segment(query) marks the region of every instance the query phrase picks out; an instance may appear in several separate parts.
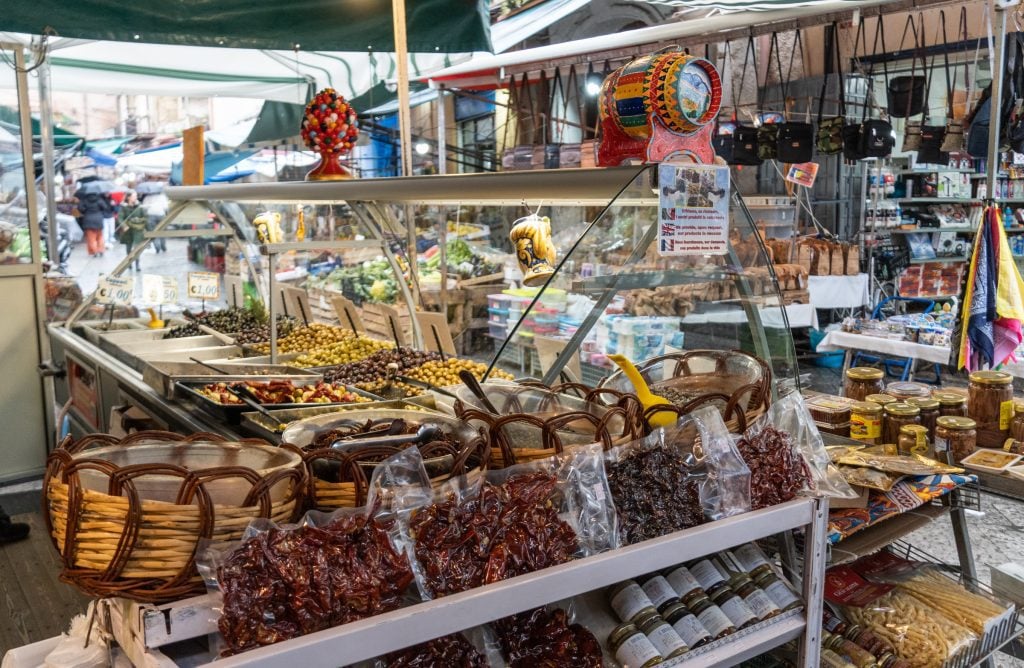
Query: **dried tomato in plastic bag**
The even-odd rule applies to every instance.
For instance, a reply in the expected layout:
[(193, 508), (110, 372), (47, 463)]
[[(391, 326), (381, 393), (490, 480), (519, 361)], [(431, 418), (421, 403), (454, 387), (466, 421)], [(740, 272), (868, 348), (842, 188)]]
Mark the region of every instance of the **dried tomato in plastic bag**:
[(802, 490), (811, 485), (811, 473), (806, 461), (793, 446), (790, 434), (767, 425), (753, 435), (740, 438), (737, 447), (751, 472), (751, 506), (754, 510), (782, 503), (791, 500)]
[(680, 454), (664, 446), (633, 450), (618, 460), (606, 464), (608, 481), (619, 520), (624, 544), (632, 544), (698, 525), (705, 521), (696, 478), (691, 476)]
[(367, 617), (400, 607), (402, 594), (414, 578), (407, 557), (395, 551), (385, 528), (373, 519), (355, 515), (340, 517), (321, 527), (305, 526), (295, 529), (272, 529), (251, 538), (230, 554), (218, 570), (218, 582), (223, 595), (223, 607), (218, 626), (232, 654)]
[(499, 485), (483, 482), (477, 496), (459, 501), (453, 493), (445, 501), (422, 508), (411, 520), (410, 529), (415, 541), (415, 555), (422, 568), (426, 586), (432, 596), (443, 596), (563, 563), (572, 559), (579, 546), (576, 534), (571, 526), (559, 518), (555, 502), (557, 493), (555, 477), (543, 472), (515, 475)]
[(560, 608), (550, 612), (543, 607), (501, 619), (492, 624), (499, 638), (503, 654), (508, 662), (509, 668), (599, 668), (604, 666), (601, 646), (593, 634), (580, 624), (568, 624), (566, 612)]
[(388, 668), (488, 668), (489, 664), (485, 656), (461, 634), (451, 634), (387, 655), (384, 659), (384, 665)]

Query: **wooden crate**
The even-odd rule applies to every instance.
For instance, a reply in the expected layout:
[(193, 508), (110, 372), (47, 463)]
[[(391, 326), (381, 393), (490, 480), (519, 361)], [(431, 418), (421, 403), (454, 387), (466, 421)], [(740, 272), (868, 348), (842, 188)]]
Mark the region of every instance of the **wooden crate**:
[(390, 317), (395, 318), (399, 338), (403, 345), (410, 345), (413, 339), (411, 319), (406, 309), (382, 304), (364, 303), (358, 310), (368, 335), (375, 338), (391, 341), (395, 338), (390, 324)]

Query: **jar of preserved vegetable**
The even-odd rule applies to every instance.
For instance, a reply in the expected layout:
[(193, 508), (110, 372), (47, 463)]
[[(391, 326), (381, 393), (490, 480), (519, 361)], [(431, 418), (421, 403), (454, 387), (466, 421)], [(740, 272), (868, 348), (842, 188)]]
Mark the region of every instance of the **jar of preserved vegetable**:
[(627, 623), (616, 627), (608, 637), (609, 649), (621, 665), (639, 668), (648, 668), (662, 662), (662, 656), (645, 634), (632, 624)]
[(635, 580), (627, 580), (612, 587), (609, 591), (609, 599), (611, 607), (622, 621), (628, 623), (634, 623), (639, 616), (647, 614), (654, 614), (658, 612), (648, 597)]
[(883, 405), (873, 402), (865, 401), (856, 403), (851, 407), (850, 430), (851, 438), (873, 445), (878, 444), (882, 436), (883, 414)]
[(846, 657), (858, 668), (877, 668), (876, 657), (868, 651), (855, 643), (839, 635), (833, 635), (824, 630), (822, 646), (834, 651), (838, 654)]
[(931, 397), (925, 398), (909, 398), (906, 403), (917, 406), (920, 411), (920, 424), (926, 428), (929, 440), (934, 438), (934, 431), (937, 418), (940, 416), (940, 401)]
[(933, 392), (932, 397), (939, 401), (939, 405), (940, 416), (957, 416), (966, 417), (967, 413), (967, 400), (966, 396), (956, 392), (942, 390)]
[(1012, 376), (1008, 373), (1000, 371), (974, 371), (969, 376), (968, 399), (968, 417), (976, 421), (978, 431), (997, 439), (995, 443), (1003, 443), (1007, 437), (1013, 414), (1013, 397)]
[(689, 607), (692, 607), (692, 600), (701, 597), (706, 596), (706, 593), (700, 584), (687, 567), (680, 566), (669, 570), (665, 574), (666, 580), (675, 591), (683, 603)]
[(682, 603), (677, 603), (667, 607), (664, 612), (664, 618), (675, 630), (689, 647), (693, 649), (712, 641), (712, 636), (697, 617)]
[(802, 601), (799, 597), (790, 587), (787, 583), (780, 578), (774, 571), (770, 571), (759, 574), (754, 580), (754, 583), (766, 593), (778, 606), (782, 612), (805, 607)]
[(878, 394), (871, 394), (865, 397), (864, 401), (875, 403), (881, 406), (898, 401), (896, 398), (884, 393), (880, 393)]
[(882, 392), (884, 387), (884, 375), (882, 370), (868, 367), (854, 367), (847, 369), (844, 384), (844, 396), (857, 401), (863, 401), (868, 395)]
[(848, 661), (843, 657), (832, 650), (823, 647), (820, 651), (819, 656), (821, 668), (856, 668), (856, 666)]
[(639, 628), (648, 638), (664, 659), (669, 659), (677, 657), (687, 652), (689, 648), (681, 637), (668, 622), (659, 616), (654, 616), (643, 623)]
[(975, 420), (969, 418), (949, 416), (939, 418), (936, 429), (936, 437), (934, 443), (934, 457), (940, 461), (958, 463), (976, 450), (977, 441), (977, 426)]
[(663, 613), (663, 610), (669, 606), (681, 602), (676, 592), (664, 577), (656, 574), (644, 579), (641, 585), (642, 589), (659, 613)]
[(1024, 454), (1024, 441), (1016, 440), (1012, 438), (1008, 438), (1004, 443), (1003, 447), (1004, 451), (1014, 454)]
[(911, 664), (902, 659), (900, 659), (893, 654), (887, 652), (878, 658), (878, 665), (882, 668), (910, 668)]
[(900, 455), (910, 455), (917, 454), (925, 456), (930, 456), (934, 454), (930, 447), (927, 430), (923, 425), (907, 425), (901, 428), (898, 440), (898, 451)]
[(772, 618), (781, 614), (781, 609), (772, 599), (745, 574), (737, 574), (730, 581), (730, 586), (747, 604), (757, 617), (760, 622)]
[(775, 573), (768, 558), (756, 543), (747, 543), (726, 552), (734, 558), (751, 577), (755, 579), (766, 573)]
[(920, 409), (910, 404), (899, 402), (886, 405), (884, 409), (884, 420), (882, 444), (897, 444), (900, 430), (905, 426), (920, 424)]
[(1011, 438), (1019, 441), (1024, 440), (1024, 401), (1018, 400), (1014, 400), (1014, 416), (1011, 422), (1009, 436)]
[(828, 607), (824, 607), (822, 613), (823, 628), (831, 633), (846, 636), (849, 627), (847, 623), (830, 610)]
[(861, 647), (867, 650), (877, 657), (886, 652), (893, 651), (890, 646), (871, 631), (863, 628), (858, 625), (850, 625), (843, 635), (848, 639), (854, 642)]
[(758, 616), (744, 600), (726, 584), (717, 587), (710, 595), (712, 602), (720, 608), (738, 630), (745, 628), (758, 622)]
[(908, 399), (913, 398), (927, 398), (931, 396), (931, 390), (929, 386), (922, 383), (911, 381), (894, 381), (886, 386), (884, 393), (893, 396), (899, 401), (904, 402)]
[(688, 606), (691, 611), (708, 631), (715, 640), (734, 633), (738, 630), (727, 615), (705, 595), (695, 599)]

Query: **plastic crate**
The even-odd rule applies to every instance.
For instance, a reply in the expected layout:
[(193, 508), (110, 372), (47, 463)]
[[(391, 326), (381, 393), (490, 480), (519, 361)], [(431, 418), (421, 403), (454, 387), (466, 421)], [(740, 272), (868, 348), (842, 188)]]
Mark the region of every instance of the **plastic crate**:
[(489, 309), (503, 309), (507, 314), (507, 310), (513, 298), (511, 295), (499, 294), (491, 294), (487, 296)]
[(507, 329), (505, 323), (497, 323), (489, 321), (488, 325), (489, 327), (489, 336), (503, 341), (506, 337)]

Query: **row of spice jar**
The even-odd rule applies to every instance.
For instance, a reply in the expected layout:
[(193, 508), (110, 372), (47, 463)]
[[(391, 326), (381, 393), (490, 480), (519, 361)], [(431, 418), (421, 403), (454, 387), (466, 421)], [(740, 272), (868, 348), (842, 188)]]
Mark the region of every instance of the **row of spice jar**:
[(684, 654), (688, 651), (790, 610), (803, 607), (803, 603), (785, 579), (780, 577), (760, 548), (751, 543), (694, 562), (688, 566), (677, 566), (660, 573), (622, 582), (608, 590), (610, 605), (621, 622), (609, 636), (609, 648), (621, 664), (639, 668), (645, 668)]

